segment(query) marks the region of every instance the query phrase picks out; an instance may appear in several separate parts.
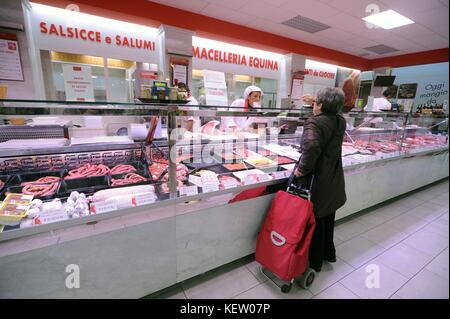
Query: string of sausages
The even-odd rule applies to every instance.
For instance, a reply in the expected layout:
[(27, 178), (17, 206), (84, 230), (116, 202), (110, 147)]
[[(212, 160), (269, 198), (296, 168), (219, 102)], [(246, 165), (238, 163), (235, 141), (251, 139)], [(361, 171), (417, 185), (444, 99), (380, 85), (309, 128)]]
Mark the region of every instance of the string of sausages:
[(146, 180), (146, 178), (134, 173), (128, 173), (124, 178), (120, 179), (112, 179), (111, 184), (113, 186), (125, 185), (138, 183), (147, 181)]
[(110, 169), (106, 166), (102, 164), (86, 164), (74, 170), (70, 170), (65, 178), (66, 179), (73, 179), (87, 177), (91, 177), (108, 175), (110, 173)]
[(136, 172), (136, 168), (134, 166), (126, 164), (119, 164), (110, 170), (110, 174), (113, 175), (119, 174), (130, 173)]
[(36, 197), (40, 197), (49, 196), (53, 195), (56, 191), (58, 187), (60, 181), (60, 177), (54, 176), (46, 176), (42, 177), (35, 181), (25, 182), (21, 183), (21, 186), (23, 186), (22, 190), (22, 194), (33, 195)]

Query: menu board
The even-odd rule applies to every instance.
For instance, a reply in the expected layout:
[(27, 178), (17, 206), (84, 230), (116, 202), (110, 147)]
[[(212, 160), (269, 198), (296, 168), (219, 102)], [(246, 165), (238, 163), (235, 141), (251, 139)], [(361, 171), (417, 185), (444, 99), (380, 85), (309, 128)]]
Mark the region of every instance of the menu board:
[(16, 40), (0, 39), (0, 80), (22, 81), (24, 80), (23, 75), (20, 57), (18, 43)]

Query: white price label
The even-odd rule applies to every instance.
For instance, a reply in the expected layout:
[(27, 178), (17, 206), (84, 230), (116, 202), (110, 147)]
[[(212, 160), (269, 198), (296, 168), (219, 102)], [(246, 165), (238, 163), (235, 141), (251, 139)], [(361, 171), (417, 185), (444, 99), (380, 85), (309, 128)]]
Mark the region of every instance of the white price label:
[(237, 187), (240, 184), (234, 179), (226, 179), (222, 181), (222, 185), (224, 189), (228, 189)]
[(139, 194), (132, 197), (132, 205), (135, 206), (139, 206), (153, 203), (155, 202), (157, 198), (155, 194), (153, 193), (145, 193), (143, 194)]
[(68, 219), (69, 218), (67, 214), (64, 210), (60, 210), (62, 211), (54, 211), (47, 213), (41, 213), (39, 217), (41, 224), (44, 224), (56, 222)]
[(179, 193), (180, 197), (189, 196), (197, 195), (198, 194), (198, 190), (197, 186), (193, 185), (194, 186), (184, 186), (179, 188)]
[(117, 204), (115, 200), (107, 200), (109, 201), (96, 202), (91, 205), (91, 210), (90, 210), (92, 214), (98, 214), (107, 212), (114, 211), (118, 209)]
[(259, 182), (263, 182), (271, 180), (271, 177), (267, 174), (262, 174), (258, 175), (258, 180)]
[(196, 185), (200, 187), (202, 186), (202, 181), (201, 177), (193, 175), (189, 175), (189, 182), (191, 182), (191, 183)]
[(220, 190), (219, 189), (219, 185), (216, 183), (203, 183), (202, 190), (203, 193), (211, 192)]
[(286, 178), (287, 176), (286, 172), (288, 171), (276, 171), (278, 172), (274, 172), (273, 171), (272, 176), (276, 179)]
[(258, 182), (258, 181), (255, 176), (246, 176), (243, 181), (244, 186), (245, 185), (248, 185), (253, 184)]

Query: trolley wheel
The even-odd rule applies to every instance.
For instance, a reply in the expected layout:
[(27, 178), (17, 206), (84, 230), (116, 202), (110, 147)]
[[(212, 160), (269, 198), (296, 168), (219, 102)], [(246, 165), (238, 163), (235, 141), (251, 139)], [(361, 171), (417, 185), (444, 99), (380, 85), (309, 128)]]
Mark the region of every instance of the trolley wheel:
[(281, 290), (283, 293), (287, 293), (291, 290), (292, 286), (292, 284), (284, 284), (283, 286), (282, 284)]
[(307, 268), (309, 269), (300, 277), (298, 282), (301, 288), (306, 289), (308, 289), (314, 281), (316, 274), (315, 270), (311, 268)]

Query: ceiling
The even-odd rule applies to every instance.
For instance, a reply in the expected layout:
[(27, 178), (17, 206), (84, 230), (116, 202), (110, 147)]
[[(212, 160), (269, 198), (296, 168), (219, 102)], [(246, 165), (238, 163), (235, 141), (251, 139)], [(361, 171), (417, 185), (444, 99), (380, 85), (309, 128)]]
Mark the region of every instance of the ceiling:
[[(292, 39), (363, 57), (367, 59), (373, 59), (443, 48), (448, 48), (449, 38), (449, 0), (188, 0), (152, 0), (150, 1), (203, 15)], [(370, 14), (370, 8), (378, 8), (380, 12), (388, 9), (392, 9), (413, 20), (416, 23), (394, 29), (386, 30), (379, 28), (368, 28), (362, 18)], [(281, 23), (299, 15), (330, 26), (330, 28), (314, 33), (310, 33), (293, 28)], [(365, 49), (383, 45), (398, 50), (390, 53), (375, 53)]]

